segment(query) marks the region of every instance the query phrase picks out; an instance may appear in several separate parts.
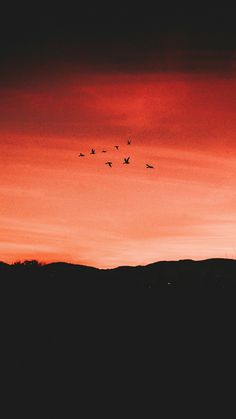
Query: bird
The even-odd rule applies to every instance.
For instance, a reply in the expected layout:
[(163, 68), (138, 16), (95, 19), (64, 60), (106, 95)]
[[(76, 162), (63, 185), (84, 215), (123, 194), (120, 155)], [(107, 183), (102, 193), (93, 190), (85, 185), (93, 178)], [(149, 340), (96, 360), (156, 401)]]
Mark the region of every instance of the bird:
[(118, 151), (119, 149), (119, 145), (117, 145), (113, 147), (116, 148)]
[(128, 140), (127, 144), (130, 145), (131, 145), (131, 139), (128, 139)]
[(104, 163), (110, 167), (112, 167), (112, 162), (110, 161), (106, 161), (108, 162)]
[(127, 158), (124, 158), (124, 160), (123, 164), (129, 164), (130, 162), (129, 163), (130, 157)]
[(85, 156), (82, 152), (81, 154), (80, 152), (79, 157), (84, 157)]
[(91, 149), (90, 155), (91, 154), (95, 154), (96, 153), (95, 149)]
[(106, 150), (102, 150), (102, 153), (106, 153), (107, 151)]
[(146, 163), (146, 168), (154, 169), (154, 166), (147, 164)]

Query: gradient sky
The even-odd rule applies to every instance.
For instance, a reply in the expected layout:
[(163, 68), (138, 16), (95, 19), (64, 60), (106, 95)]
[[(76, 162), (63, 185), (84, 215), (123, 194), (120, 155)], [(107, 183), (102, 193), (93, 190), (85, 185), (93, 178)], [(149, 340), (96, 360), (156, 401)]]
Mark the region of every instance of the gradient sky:
[[(236, 167), (236, 85), (234, 45), (230, 44), (230, 49), (221, 43), (219, 48), (211, 43), (213, 30), (206, 35), (209, 48), (204, 50), (201, 38), (199, 44), (194, 44), (197, 31), (180, 31), (162, 30), (148, 32), (149, 24), (143, 25), (143, 49), (137, 42), (132, 49), (133, 32), (126, 29), (122, 37), (116, 26), (112, 33), (112, 40), (108, 42), (107, 32), (111, 27), (101, 32), (97, 41), (88, 37), (86, 24), (80, 31), (68, 32), (67, 22), (56, 39), (63, 40), (63, 50), (54, 54), (50, 35), (55, 33), (49, 26), (36, 37), (37, 32), (30, 27), (28, 34), (21, 31), (18, 44), (13, 36), (5, 42), (6, 54), (0, 82), (0, 149), (1, 153), (0, 182), (1, 205), (0, 218), (0, 259), (7, 262), (35, 258), (45, 262), (60, 260), (102, 267), (143, 264), (156, 261), (187, 258), (200, 259), (211, 257), (236, 257), (236, 200), (235, 189)], [(195, 48), (186, 48), (186, 40), (190, 32)], [(122, 164), (123, 157), (131, 155), (131, 163), (128, 167)], [(117, 58), (106, 55), (116, 45)], [(154, 164), (155, 170), (145, 170), (145, 163)], [(92, 146), (98, 151), (95, 156), (88, 155)], [(104, 164), (108, 160), (114, 161), (112, 170)], [(32, 61), (26, 56), (30, 49), (34, 50)], [(161, 47), (154, 48), (155, 41), (162, 40)], [(178, 45), (173, 44), (175, 32), (178, 36)], [(78, 158), (79, 152), (85, 152), (86, 158)], [(127, 146), (128, 137), (132, 137), (132, 146)], [(113, 150), (115, 143), (120, 145), (120, 151)], [(131, 50), (133, 59), (125, 61)], [(108, 150), (106, 155), (100, 152), (104, 148)], [(34, 41), (29, 42), (30, 32)], [(147, 63), (142, 63), (145, 55)], [(146, 45), (150, 46), (147, 54)]]

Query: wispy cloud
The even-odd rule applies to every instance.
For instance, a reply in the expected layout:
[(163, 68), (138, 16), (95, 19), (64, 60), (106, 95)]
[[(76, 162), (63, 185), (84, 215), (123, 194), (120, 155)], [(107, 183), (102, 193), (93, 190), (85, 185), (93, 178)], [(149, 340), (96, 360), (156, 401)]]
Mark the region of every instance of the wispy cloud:
[[(234, 114), (236, 85), (234, 79), (221, 79), (174, 75), (142, 74), (138, 76), (113, 74), (96, 76), (74, 75), (72, 79), (41, 89), (39, 85), (31, 89), (5, 90), (0, 97), (0, 142), (2, 163), (0, 192), (1, 196), (0, 229), (1, 245), (1, 259), (9, 260), (39, 255), (46, 260), (64, 260), (102, 266), (145, 263), (160, 259), (173, 259), (185, 257), (201, 258), (211, 256), (224, 256), (234, 245), (236, 215), (235, 185), (236, 167), (235, 142), (236, 128)], [(127, 167), (122, 164), (124, 156), (131, 155), (131, 164)], [(109, 155), (113, 162), (112, 170), (104, 165)], [(145, 168), (145, 163), (153, 163), (156, 168), (152, 171)], [(96, 147), (97, 155), (89, 156), (91, 147)], [(132, 137), (132, 146), (127, 146), (127, 138)], [(77, 158), (80, 151), (86, 154), (85, 158)], [(120, 143), (120, 150), (115, 153), (114, 146)], [(105, 156), (100, 152), (104, 148), (108, 149)]]

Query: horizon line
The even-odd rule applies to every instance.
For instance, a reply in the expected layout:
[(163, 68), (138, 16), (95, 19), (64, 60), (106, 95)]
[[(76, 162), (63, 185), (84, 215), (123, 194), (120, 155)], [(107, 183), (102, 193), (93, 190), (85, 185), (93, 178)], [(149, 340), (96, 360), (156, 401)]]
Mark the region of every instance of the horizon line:
[(8, 263), (2, 260), (0, 260), (0, 264), (4, 264), (10, 267), (18, 265), (16, 264), (22, 265), (26, 263), (31, 263), (33, 262), (39, 266), (47, 266), (55, 264), (69, 265), (74, 266), (94, 269), (101, 270), (112, 270), (122, 268), (140, 268), (145, 267), (156, 264), (163, 263), (167, 263), (190, 262), (194, 262), (217, 261), (215, 260), (221, 261), (225, 260), (230, 261), (236, 261), (236, 258), (220, 257), (210, 257), (212, 258), (200, 259), (193, 259), (189, 258), (172, 260), (160, 260), (148, 263), (149, 264), (144, 265), (140, 264), (141, 265), (119, 265), (112, 267), (104, 268), (100, 268), (96, 266), (86, 265), (78, 263), (69, 262), (61, 261), (46, 262), (40, 261), (36, 259), (30, 259), (18, 260), (14, 262), (10, 263)]

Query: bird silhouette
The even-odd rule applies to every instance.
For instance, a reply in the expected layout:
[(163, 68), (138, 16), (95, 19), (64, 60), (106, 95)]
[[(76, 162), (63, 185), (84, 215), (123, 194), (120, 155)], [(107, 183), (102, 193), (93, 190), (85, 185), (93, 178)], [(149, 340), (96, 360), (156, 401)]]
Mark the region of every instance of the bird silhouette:
[(124, 160), (123, 164), (129, 164), (130, 162), (129, 163), (130, 157), (127, 158), (124, 158)]
[(128, 139), (128, 140), (127, 144), (130, 145), (131, 145), (131, 139)]
[(119, 145), (117, 145), (113, 147), (116, 148), (118, 151), (119, 149)]
[(81, 154), (80, 152), (79, 157), (84, 157), (85, 156), (82, 152)]
[(106, 150), (102, 150), (102, 153), (106, 153), (107, 151)]
[(106, 161), (108, 162), (104, 163), (110, 167), (112, 167), (112, 162), (110, 161)]
[(96, 153), (95, 149), (91, 149), (90, 155), (91, 154), (95, 154)]
[(154, 169), (154, 166), (147, 164), (146, 163), (146, 168)]

